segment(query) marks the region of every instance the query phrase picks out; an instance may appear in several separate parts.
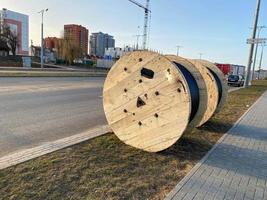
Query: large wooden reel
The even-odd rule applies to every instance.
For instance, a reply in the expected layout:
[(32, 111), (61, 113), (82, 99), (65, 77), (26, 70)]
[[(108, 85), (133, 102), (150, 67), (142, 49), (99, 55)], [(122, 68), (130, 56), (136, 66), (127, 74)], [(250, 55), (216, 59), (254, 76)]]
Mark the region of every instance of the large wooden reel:
[(216, 110), (218, 105), (219, 97), (219, 91), (215, 78), (212, 73), (201, 61), (197, 60), (188, 60), (197, 68), (201, 75), (204, 80), (206, 87), (207, 100), (206, 104), (207, 106), (204, 114), (200, 122), (196, 127), (200, 127), (201, 126), (205, 123), (212, 117)]
[(188, 85), (183, 75), (176, 65), (167, 58), (156, 53), (145, 51), (137, 51), (126, 55), (117, 62), (112, 68), (108, 75), (104, 85), (103, 100), (104, 109), (108, 123), (118, 138), (128, 145), (151, 152), (157, 152), (166, 149), (175, 143), (182, 135), (188, 125), (191, 113), (191, 98)]
[(210, 62), (205, 60), (197, 60), (200, 62), (206, 67), (208, 68), (211, 73), (212, 73), (216, 80), (217, 86), (218, 84), (219, 94), (219, 99), (217, 107), (216, 112), (217, 113), (222, 109), (226, 101), (228, 94), (228, 88), (226, 80), (223, 74), (219, 68), (217, 66)]
[(203, 76), (199, 69), (187, 59), (178, 56), (170, 55), (166, 55), (166, 57), (176, 64), (179, 64), (186, 68), (191, 74), (195, 80), (197, 84), (198, 90), (199, 99), (198, 102), (191, 101), (191, 103), (196, 104), (198, 103), (197, 108), (197, 110), (195, 114), (191, 120), (188, 126), (188, 129), (194, 128), (199, 126), (203, 124), (204, 120), (203, 121), (204, 117), (206, 121), (206, 116), (205, 116), (208, 105), (208, 98), (207, 87)]

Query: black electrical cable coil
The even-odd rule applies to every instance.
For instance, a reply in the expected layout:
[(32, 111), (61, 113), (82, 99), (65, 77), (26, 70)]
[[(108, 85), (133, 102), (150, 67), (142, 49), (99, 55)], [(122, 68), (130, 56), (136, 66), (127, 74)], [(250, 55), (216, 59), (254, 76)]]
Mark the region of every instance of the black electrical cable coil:
[(223, 89), (221, 81), (216, 73), (212, 70), (208, 68), (210, 72), (211, 72), (215, 79), (218, 89), (219, 94), (218, 105), (220, 104), (222, 97)]
[(189, 87), (191, 98), (191, 106), (190, 123), (193, 120), (198, 110), (199, 106), (200, 96), (199, 92), (199, 88), (195, 79), (191, 73), (182, 65), (178, 63), (174, 62), (179, 69), (182, 73), (186, 80)]

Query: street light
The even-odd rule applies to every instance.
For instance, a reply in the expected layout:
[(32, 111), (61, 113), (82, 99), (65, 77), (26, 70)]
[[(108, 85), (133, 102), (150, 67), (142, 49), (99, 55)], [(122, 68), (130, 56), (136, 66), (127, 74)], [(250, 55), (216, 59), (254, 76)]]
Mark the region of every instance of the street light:
[[(250, 47), (250, 49), (248, 61), (247, 72), (244, 86), (245, 88), (249, 86), (251, 82), (251, 70), (252, 60), (254, 49), (254, 43), (252, 43)], [(254, 40), (256, 37), (256, 33), (258, 24), (258, 20), (260, 11), (260, 8), (261, 0), (256, 0), (256, 9), (254, 23), (252, 37), (251, 39)]]
[(184, 47), (182, 46), (177, 45), (176, 48), (177, 46), (177, 56), (179, 56), (180, 49)]
[(43, 18), (44, 12), (47, 12), (48, 11), (48, 7), (47, 9), (44, 9), (38, 12), (40, 15), (41, 13), (41, 68), (45, 67), (44, 66), (44, 61), (43, 57), (44, 53), (44, 46), (43, 48), (44, 44), (43, 31)]
[(267, 45), (263, 44), (262, 43), (262, 48), (260, 61), (259, 66), (258, 79), (258, 81), (260, 77), (260, 73), (262, 66), (262, 61), (263, 59), (264, 47)]
[[(254, 76), (256, 64), (257, 56), (259, 42), (258, 44), (257, 42), (256, 46), (254, 60), (253, 65), (252, 78), (253, 81), (254, 77)], [(262, 29), (267, 28), (266, 26), (259, 26), (257, 27), (258, 31), (258, 35), (257, 38), (260, 38), (260, 34)]]

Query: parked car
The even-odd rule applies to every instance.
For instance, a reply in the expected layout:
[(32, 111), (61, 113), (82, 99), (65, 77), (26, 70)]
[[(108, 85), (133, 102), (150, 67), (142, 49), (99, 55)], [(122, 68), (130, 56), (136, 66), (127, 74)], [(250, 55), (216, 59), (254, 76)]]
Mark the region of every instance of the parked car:
[(228, 78), (228, 85), (239, 86), (237, 87), (244, 86), (244, 77), (241, 75), (229, 75)]

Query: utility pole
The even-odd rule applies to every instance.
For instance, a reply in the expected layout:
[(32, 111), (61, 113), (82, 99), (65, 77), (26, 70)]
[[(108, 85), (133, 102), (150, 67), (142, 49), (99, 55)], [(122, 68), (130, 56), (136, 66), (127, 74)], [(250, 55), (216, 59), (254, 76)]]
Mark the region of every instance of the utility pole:
[(144, 36), (140, 34), (140, 25), (139, 27), (138, 25), (137, 30), (138, 28), (137, 35), (133, 35), (136, 37), (136, 48), (135, 46), (136, 50), (139, 50), (139, 38), (142, 36)]
[(40, 55), (41, 59), (41, 68), (45, 67), (44, 66), (44, 58), (43, 60), (44, 52), (44, 45), (43, 30), (43, 20), (44, 12), (47, 12), (48, 11), (48, 7), (47, 9), (44, 9), (38, 12), (39, 13), (41, 14), (41, 57)]
[(184, 47), (178, 45), (176, 46), (177, 48), (177, 56), (179, 56), (180, 49)]
[(258, 79), (258, 81), (260, 77), (260, 73), (262, 65), (263, 56), (265, 44), (262, 44), (262, 48), (260, 61), (259, 66)]
[(135, 35), (136, 39), (137, 37), (136, 46), (136, 50), (139, 50), (139, 38), (144, 35)]
[[(247, 72), (244, 86), (245, 88), (249, 86), (251, 82), (251, 70), (252, 60), (254, 49), (254, 43), (252, 43), (250, 47), (250, 49), (248, 61)], [(261, 0), (255, 0), (257, 1), (256, 4), (256, 10), (254, 22), (252, 37), (253, 41), (256, 37), (256, 33), (258, 24), (258, 20), (260, 11), (260, 6)]]
[[(259, 43), (256, 43), (255, 56), (254, 57), (253, 64), (252, 79), (253, 80), (254, 79), (255, 67), (256, 67), (257, 55)], [(258, 31), (258, 35), (257, 38), (259, 39), (260, 38), (260, 34), (262, 29), (266, 28), (266, 26), (259, 26), (257, 27)]]
[(31, 56), (33, 56), (33, 40), (31, 40)]

